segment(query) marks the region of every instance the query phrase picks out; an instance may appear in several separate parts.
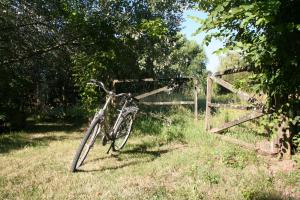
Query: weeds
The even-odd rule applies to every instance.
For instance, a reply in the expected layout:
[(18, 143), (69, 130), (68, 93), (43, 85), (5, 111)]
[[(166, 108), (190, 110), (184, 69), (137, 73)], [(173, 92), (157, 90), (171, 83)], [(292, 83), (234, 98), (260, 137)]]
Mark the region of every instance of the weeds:
[(259, 176), (248, 176), (241, 178), (240, 189), (242, 195), (245, 200), (252, 200), (271, 199), (281, 199), (280, 195), (274, 190), (273, 185), (273, 179), (268, 177), (263, 173), (258, 173)]
[(172, 109), (167, 112), (160, 112), (155, 114), (155, 118), (150, 116), (143, 116), (138, 119), (134, 126), (135, 133), (139, 135), (155, 135), (161, 143), (168, 143), (176, 141), (185, 142), (185, 132), (190, 124), (191, 115), (190, 111), (182, 107), (179, 107)]
[(284, 179), (284, 184), (290, 186), (296, 186), (300, 187), (300, 172), (298, 171), (292, 171), (294, 172), (284, 173), (280, 173), (279, 175), (282, 179), (283, 181)]
[(242, 169), (250, 163), (256, 163), (257, 161), (256, 155), (254, 153), (240, 149), (239, 148), (234, 146), (234, 147), (226, 147), (222, 153), (222, 158), (221, 156), (222, 163), (228, 167), (237, 168)]

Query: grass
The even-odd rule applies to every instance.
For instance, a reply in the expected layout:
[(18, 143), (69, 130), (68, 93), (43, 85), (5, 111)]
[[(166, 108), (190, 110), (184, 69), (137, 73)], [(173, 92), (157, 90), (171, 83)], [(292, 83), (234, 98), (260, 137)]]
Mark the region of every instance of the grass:
[[(269, 168), (270, 164), (267, 159), (251, 152), (220, 140), (215, 136), (204, 131), (203, 124), (203, 114), (198, 122), (194, 122), (192, 113), (182, 108), (177, 108), (164, 113), (155, 113), (160, 117), (143, 116), (136, 121), (133, 134), (124, 150), (118, 154), (109, 155), (105, 154), (106, 147), (97, 144), (90, 154), (86, 163), (78, 173), (70, 173), (69, 168), (75, 151), (83, 134), (83, 130), (69, 125), (45, 124), (45, 132), (41, 124), (32, 131), (4, 134), (0, 135), (0, 199), (154, 199), (264, 199), (300, 199), (299, 163), (297, 169), (291, 172), (280, 171), (276, 173), (270, 173)], [(240, 137), (244, 137), (247, 133), (242, 131)]]

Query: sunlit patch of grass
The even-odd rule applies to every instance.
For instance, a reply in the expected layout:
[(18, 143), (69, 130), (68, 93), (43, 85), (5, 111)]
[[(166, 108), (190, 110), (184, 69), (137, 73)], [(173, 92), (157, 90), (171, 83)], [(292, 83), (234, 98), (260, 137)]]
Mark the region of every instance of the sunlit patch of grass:
[(258, 159), (256, 154), (254, 153), (256, 152), (247, 151), (231, 144), (228, 144), (228, 145), (224, 147), (224, 146), (216, 153), (219, 157), (220, 156), (221, 161), (225, 166), (234, 168), (238, 168), (242, 169), (251, 164), (251, 165), (256, 164), (258, 163)]
[(278, 176), (279, 177), (283, 180), (285, 185), (290, 186), (294, 186), (298, 187), (298, 188), (300, 192), (300, 171), (291, 171), (293, 172), (283, 173), (279, 173)]
[(264, 172), (258, 171), (259, 172), (255, 175), (248, 175), (241, 177), (239, 185), (239, 189), (244, 199), (250, 200), (255, 199), (279, 199), (281, 198), (279, 192), (277, 192), (274, 188), (274, 181), (272, 177), (270, 177), (266, 174)]

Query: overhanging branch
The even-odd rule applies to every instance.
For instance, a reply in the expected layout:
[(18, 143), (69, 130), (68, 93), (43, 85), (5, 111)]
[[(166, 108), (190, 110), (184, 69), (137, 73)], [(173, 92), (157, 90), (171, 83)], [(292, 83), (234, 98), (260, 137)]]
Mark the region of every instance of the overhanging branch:
[(20, 57), (5, 61), (2, 62), (2, 65), (7, 65), (25, 60), (38, 55), (42, 55), (43, 54), (60, 48), (64, 46), (71, 45), (78, 45), (79, 43), (73, 41), (69, 42), (69, 41), (67, 42), (59, 43), (55, 45), (47, 47), (47, 48), (36, 50), (29, 54), (24, 56), (20, 56)]

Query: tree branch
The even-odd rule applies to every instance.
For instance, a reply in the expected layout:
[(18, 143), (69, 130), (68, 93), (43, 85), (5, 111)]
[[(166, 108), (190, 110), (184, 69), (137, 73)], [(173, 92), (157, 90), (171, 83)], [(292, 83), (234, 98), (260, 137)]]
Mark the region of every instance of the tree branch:
[(80, 44), (73, 41), (69, 41), (67, 42), (59, 43), (53, 46), (50, 46), (46, 48), (42, 49), (36, 50), (29, 54), (24, 56), (21, 56), (17, 58), (5, 61), (2, 62), (2, 65), (6, 64), (10, 64), (22, 61), (38, 55), (42, 55), (43, 54), (62, 47), (68, 45), (76, 45)]
[(13, 30), (16, 28), (17, 29), (19, 29), (23, 27), (37, 25), (41, 25), (45, 26), (49, 28), (48, 24), (41, 22), (33, 22), (25, 24), (24, 24), (13, 26), (7, 27), (0, 29), (0, 31), (4, 31)]

